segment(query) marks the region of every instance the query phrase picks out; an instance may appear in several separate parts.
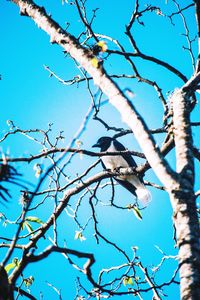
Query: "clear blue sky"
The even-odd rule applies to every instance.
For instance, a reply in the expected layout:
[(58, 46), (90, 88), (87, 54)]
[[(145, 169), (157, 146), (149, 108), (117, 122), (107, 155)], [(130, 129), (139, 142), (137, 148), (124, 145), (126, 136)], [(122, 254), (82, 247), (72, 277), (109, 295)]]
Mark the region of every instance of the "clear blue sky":
[[(46, 130), (49, 122), (53, 124), (52, 138), (56, 136), (60, 130), (64, 130), (65, 141), (60, 146), (67, 145), (78, 129), (90, 105), (90, 96), (83, 84), (68, 87), (61, 84), (54, 78), (49, 78), (48, 72), (44, 69), (44, 65), (48, 66), (66, 81), (80, 74), (73, 61), (65, 57), (60, 47), (49, 43), (49, 37), (36, 26), (33, 21), (26, 17), (21, 17), (17, 6), (8, 1), (3, 0), (0, 7), (0, 25), (1, 46), (0, 73), (2, 77), (0, 84), (0, 93), (1, 105), (0, 118), (1, 138), (9, 129), (6, 120), (12, 120), (14, 124), (22, 129), (30, 129), (40, 128)], [(118, 210), (104, 205), (97, 205), (97, 216), (101, 232), (124, 249), (131, 255), (131, 246), (139, 246), (138, 254), (145, 266), (151, 266), (159, 263), (162, 257), (154, 245), (158, 245), (168, 256), (176, 254), (174, 247), (171, 208), (167, 195), (161, 191), (150, 188), (152, 195), (152, 201), (147, 209), (143, 213), (143, 222), (138, 221), (132, 212)], [(173, 27), (167, 18), (152, 13), (146, 15), (144, 27), (136, 26), (134, 30), (134, 36), (144, 53), (163, 59), (177, 68), (189, 78), (192, 72), (190, 55), (181, 47), (187, 43), (182, 35), (184, 29), (178, 18), (173, 18), (177, 25)], [(75, 294), (74, 283), (77, 274), (61, 255), (53, 255), (38, 269), (38, 263), (26, 269), (24, 276), (34, 276), (35, 281), (31, 289), (32, 293), (39, 299), (41, 290), (44, 295), (44, 299), (57, 299), (55, 291), (45, 283), (49, 282), (62, 290), (64, 299), (73, 299)], [(132, 50), (124, 33), (125, 27), (129, 20), (134, 1), (113, 1), (101, 0), (97, 1), (88, 1), (88, 10), (99, 7), (94, 24), (94, 31), (118, 39), (130, 51)], [(84, 232), (87, 241), (81, 242), (73, 239), (77, 226), (64, 212), (61, 217), (62, 230), (59, 236), (60, 241), (66, 240), (68, 247), (90, 252), (95, 251), (96, 263), (93, 270), (96, 276), (101, 268), (106, 268), (123, 263), (122, 257), (115, 251), (103, 243), (96, 245), (93, 235), (93, 222)], [(120, 80), (119, 82), (121, 89), (130, 88), (135, 94), (133, 101), (138, 110), (151, 128), (162, 127), (162, 119), (160, 115), (162, 107), (154, 90), (148, 86), (133, 80)], [(63, 5), (61, 0), (36, 1), (44, 7), (60, 25), (65, 26), (66, 21), (70, 23), (69, 31), (76, 36), (82, 31), (80, 19), (73, 5)], [(143, 76), (156, 81), (163, 89), (164, 94), (178, 88), (182, 83), (176, 76), (158, 66), (135, 59), (139, 71)], [(26, 156), (30, 153), (35, 154), (41, 150), (41, 146), (23, 136), (10, 136), (1, 146), (4, 152), (9, 152), (11, 157)], [(99, 137), (106, 134), (112, 135), (112, 132), (107, 133), (101, 124), (91, 119), (86, 130), (81, 137), (84, 149), (90, 149)], [(108, 59), (104, 64), (110, 74), (131, 74), (131, 67), (121, 59), (114, 56)], [(68, 169), (68, 173), (72, 177), (81, 172), (95, 160), (85, 156), (81, 161), (78, 155)], [(102, 109), (101, 116), (112, 126), (123, 127), (117, 112), (107, 104)], [(13, 221), (20, 209), (18, 203), (20, 195), (19, 190), (14, 190), (14, 198), (8, 209), (2, 208), (3, 212)], [(116, 187), (116, 202), (125, 205), (131, 203), (131, 194), (120, 187)], [(30, 181), (36, 183), (33, 168), (34, 162), (28, 165), (22, 163), (18, 168)], [(159, 272), (158, 282), (164, 279), (169, 280), (174, 268), (174, 263), (167, 262), (164, 269)], [(91, 213), (87, 197), (80, 210), (80, 220), (84, 224)], [(130, 135), (119, 139), (130, 149), (139, 150), (138, 142)], [(192, 38), (196, 33), (193, 9), (190, 9), (186, 14)], [(43, 220), (47, 219), (52, 210), (53, 203), (47, 205), (38, 209), (38, 216)], [(170, 299), (178, 299), (178, 287), (174, 285), (167, 290)], [(172, 11), (174, 7), (170, 0), (168, 5), (162, 0), (159, 4), (164, 13)], [(148, 171), (144, 179), (159, 182), (152, 171)], [(6, 228), (2, 228), (2, 233), (12, 236), (13, 228), (9, 224)], [(110, 195), (107, 190), (101, 193), (101, 200), (108, 203)], [(200, 112), (196, 109), (193, 113), (192, 118), (196, 122)], [(174, 166), (174, 157), (173, 153), (167, 158)], [(117, 49), (114, 44), (108, 41), (108, 48)], [(199, 134), (196, 129), (193, 138), (197, 138)], [(41, 247), (45, 247), (46, 241), (41, 241)], [(78, 274), (87, 285), (84, 276)], [(141, 7), (147, 2), (141, 1)], [(161, 135), (157, 141), (162, 142)], [(145, 300), (151, 299), (144, 295)], [(77, 198), (72, 201), (73, 206)], [(96, 171), (101, 170), (100, 165)], [(136, 159), (138, 163), (143, 161)], [(194, 46), (195, 54), (197, 50)]]

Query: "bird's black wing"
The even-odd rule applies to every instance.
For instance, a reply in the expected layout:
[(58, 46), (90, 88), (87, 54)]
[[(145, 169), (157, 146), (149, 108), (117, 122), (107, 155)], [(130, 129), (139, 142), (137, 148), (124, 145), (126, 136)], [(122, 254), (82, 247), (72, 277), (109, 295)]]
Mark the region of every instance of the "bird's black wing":
[[(130, 155), (132, 154), (126, 153), (122, 153), (124, 154), (120, 154), (126, 161), (130, 168), (131, 167), (137, 167), (137, 165), (132, 156)], [(123, 151), (127, 150), (121, 143), (116, 140), (115, 141), (114, 139), (113, 144), (117, 151)]]
[[(116, 181), (120, 184), (130, 192), (131, 192), (136, 198), (137, 196), (135, 192), (136, 188), (128, 181), (121, 180), (118, 178), (114, 177)], [(124, 146), (120, 143), (118, 142), (121, 146), (120, 145), (118, 149), (115, 150), (119, 151), (123, 151), (126, 150)], [(101, 159), (101, 163), (104, 169), (107, 170), (108, 170), (102, 160)], [(134, 163), (136, 167), (136, 165), (135, 161), (132, 158), (131, 156), (131, 158), (133, 161), (131, 166), (133, 166), (133, 162)], [(115, 147), (116, 149), (116, 145), (114, 145)]]
[(116, 181), (130, 192), (136, 197), (137, 197), (136, 193), (135, 190), (136, 192), (136, 187), (127, 180), (121, 180), (118, 178), (114, 177)]
[(105, 165), (101, 159), (101, 163), (104, 169), (107, 170), (106, 166)]
[[(136, 195), (135, 192), (136, 188), (129, 182), (128, 181), (120, 180), (119, 178), (115, 178), (116, 182), (117, 181), (123, 186), (129, 190), (132, 194)], [(132, 154), (124, 153), (120, 155), (125, 159), (129, 166), (130, 167), (137, 167), (137, 165), (135, 161), (131, 155)], [(115, 147), (117, 151), (123, 151), (127, 150), (121, 143), (116, 140), (113, 141), (114, 147)], [(142, 183), (143, 181), (143, 179), (140, 175), (139, 177)]]

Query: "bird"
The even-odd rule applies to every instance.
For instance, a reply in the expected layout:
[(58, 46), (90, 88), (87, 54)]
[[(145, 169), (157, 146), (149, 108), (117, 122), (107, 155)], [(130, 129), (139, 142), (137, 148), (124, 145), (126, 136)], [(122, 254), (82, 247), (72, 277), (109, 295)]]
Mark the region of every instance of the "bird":
[[(151, 196), (150, 192), (146, 187), (142, 178), (135, 174), (131, 174), (127, 175), (123, 175), (115, 176), (115, 180), (130, 192), (138, 199), (140, 200), (142, 204), (146, 206), (149, 202), (151, 200)], [(113, 172), (120, 169), (120, 168), (137, 167), (137, 165), (130, 153), (123, 153), (118, 155), (106, 155), (101, 157), (101, 161), (102, 165), (105, 170), (110, 170)], [(91, 147), (99, 147), (101, 152), (112, 152), (128, 150), (114, 137), (102, 136), (104, 137), (99, 138), (96, 144)]]

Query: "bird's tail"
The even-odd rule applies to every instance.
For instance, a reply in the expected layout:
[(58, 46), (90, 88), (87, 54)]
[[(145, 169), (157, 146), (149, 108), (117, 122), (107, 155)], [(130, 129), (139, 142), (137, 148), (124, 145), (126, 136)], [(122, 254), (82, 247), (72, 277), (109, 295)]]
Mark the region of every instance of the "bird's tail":
[(144, 206), (147, 206), (151, 200), (151, 194), (149, 190), (144, 186), (146, 185), (141, 185), (141, 186), (137, 188), (135, 192), (136, 192), (137, 198), (141, 201)]

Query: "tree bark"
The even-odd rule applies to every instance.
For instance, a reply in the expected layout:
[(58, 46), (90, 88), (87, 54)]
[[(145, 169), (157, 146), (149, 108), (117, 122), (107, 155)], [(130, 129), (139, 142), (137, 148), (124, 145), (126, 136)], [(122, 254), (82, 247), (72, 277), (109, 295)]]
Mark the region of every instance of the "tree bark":
[(177, 242), (179, 249), (180, 282), (181, 286), (181, 299), (187, 300), (189, 299), (193, 300), (200, 299), (200, 261), (199, 228), (197, 212), (195, 201), (194, 188), (194, 170), (193, 147), (193, 143), (190, 118), (191, 104), (189, 95), (190, 91), (186, 92), (184, 87), (182, 89), (175, 91), (172, 100), (174, 135), (176, 154), (176, 169), (180, 183), (179, 190), (171, 192), (170, 196), (174, 214), (174, 222), (176, 230)]
[(1, 264), (0, 267), (0, 300), (14, 300), (12, 288), (9, 282), (8, 276), (6, 271), (4, 267)]
[(170, 198), (173, 205), (173, 210), (174, 212), (173, 217), (176, 230), (177, 244), (179, 251), (178, 258), (179, 256), (180, 288), (181, 300), (195, 300), (200, 299), (200, 262), (199, 239), (199, 228), (197, 215), (195, 201), (195, 197), (193, 192), (187, 192), (185, 186), (180, 186), (180, 188), (178, 191), (174, 191), (170, 194)]

